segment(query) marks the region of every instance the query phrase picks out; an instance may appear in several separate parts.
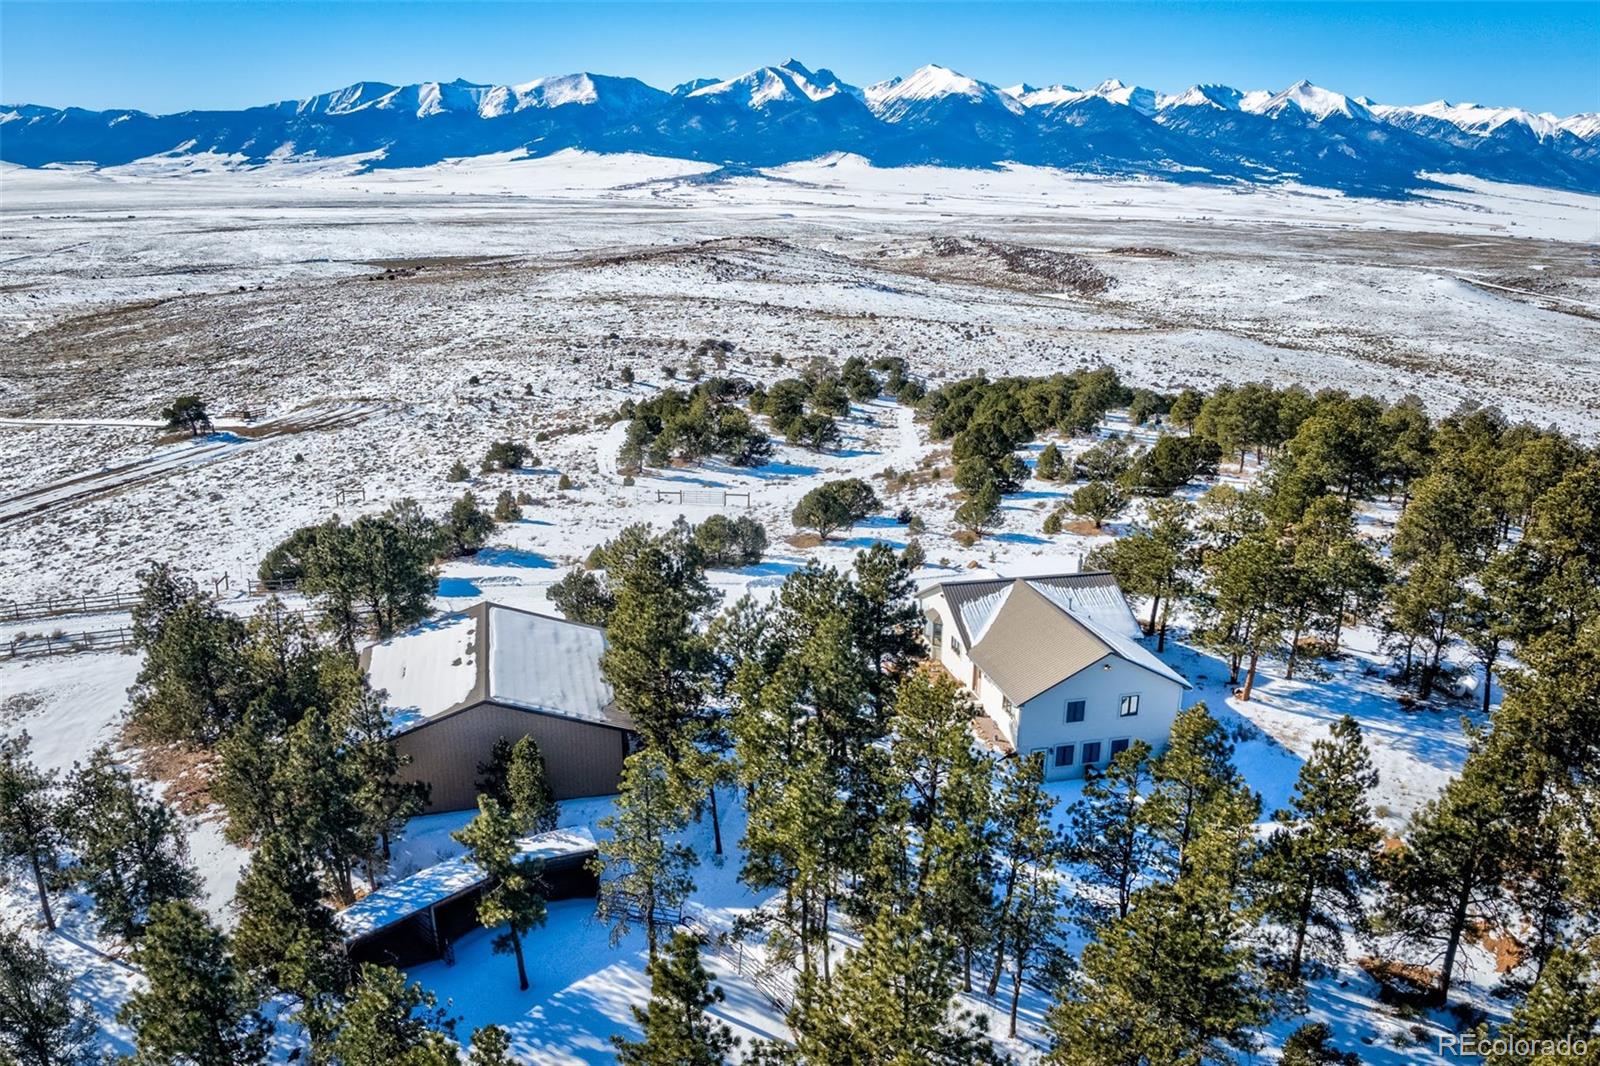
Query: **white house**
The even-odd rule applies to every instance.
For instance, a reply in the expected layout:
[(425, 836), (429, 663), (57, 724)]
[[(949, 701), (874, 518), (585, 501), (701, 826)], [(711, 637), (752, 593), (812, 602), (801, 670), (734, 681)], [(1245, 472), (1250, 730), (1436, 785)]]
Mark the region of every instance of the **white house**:
[(1140, 629), (1115, 579), (1106, 572), (1088, 572), (1015, 578), (987, 578), (941, 582), (920, 591), (928, 645), (934, 657), (973, 693), (1003, 744), (1018, 752), (1043, 754), (1048, 780), (1080, 776), (1087, 765), (1103, 766), (1134, 740), (1143, 740), (1158, 752), (1165, 747), (1188, 682), (1139, 642)]

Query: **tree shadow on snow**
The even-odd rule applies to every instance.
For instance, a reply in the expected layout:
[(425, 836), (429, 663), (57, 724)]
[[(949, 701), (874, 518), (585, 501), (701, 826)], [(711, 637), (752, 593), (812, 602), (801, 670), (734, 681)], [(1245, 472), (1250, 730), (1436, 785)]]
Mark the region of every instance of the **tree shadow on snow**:
[(516, 567), (532, 569), (554, 569), (555, 564), (541, 555), (527, 550), (499, 547), (482, 549), (473, 559), (477, 562), (487, 566), (506, 567)]

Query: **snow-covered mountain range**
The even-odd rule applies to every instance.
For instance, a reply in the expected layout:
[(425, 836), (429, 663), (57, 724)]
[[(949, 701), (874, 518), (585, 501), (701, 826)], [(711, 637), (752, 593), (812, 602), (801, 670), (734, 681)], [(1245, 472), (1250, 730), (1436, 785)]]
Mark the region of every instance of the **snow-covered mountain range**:
[(449, 158), (522, 150), (540, 156), (568, 148), (667, 155), (739, 166), (769, 166), (841, 151), (858, 154), (880, 165), (990, 166), (1008, 161), (1111, 174), (1150, 174), (1173, 180), (1273, 182), (1291, 180), (1367, 193), (1398, 194), (1417, 186), (1421, 173), (1449, 173), (1586, 191), (1600, 191), (1600, 113), (1567, 117), (1443, 100), (1414, 106), (1386, 105), (1301, 82), (1277, 92), (1201, 84), (1170, 94), (1110, 79), (1087, 89), (1019, 84), (1004, 89), (933, 64), (862, 89), (791, 60), (727, 79), (699, 78), (665, 91), (631, 78), (582, 73), (541, 78), (519, 85), (432, 82), (403, 86), (364, 82), (304, 99), (233, 111), (191, 111), (168, 115), (26, 105), (0, 106), (0, 160), (30, 166), (75, 162), (113, 166), (152, 156), (215, 153), (245, 167), (288, 157), (361, 155), (373, 167), (419, 166)]

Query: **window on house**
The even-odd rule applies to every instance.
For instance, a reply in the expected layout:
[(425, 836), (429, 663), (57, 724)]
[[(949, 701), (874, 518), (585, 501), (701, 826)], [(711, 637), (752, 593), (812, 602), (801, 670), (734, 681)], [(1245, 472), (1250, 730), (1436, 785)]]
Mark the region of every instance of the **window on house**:
[(928, 646), (936, 651), (943, 645), (943, 631), (942, 622), (939, 618), (935, 617), (928, 620)]
[(952, 632), (949, 643), (952, 651), (959, 655), (963, 654), (963, 649), (956, 635)]
[(1015, 708), (1011, 700), (1008, 697), (1002, 696), (1002, 711), (1010, 718), (1015, 719)]
[(1086, 700), (1069, 700), (1066, 704), (1065, 722), (1070, 723), (1081, 722), (1085, 720)]
[(1094, 742), (1086, 742), (1083, 746), (1082, 762), (1085, 766), (1099, 763), (1101, 759), (1101, 754), (1102, 746), (1101, 742), (1096, 741)]
[(1120, 715), (1124, 717), (1134, 716), (1139, 713), (1140, 696), (1138, 694), (1122, 695), (1120, 702)]
[(1130, 742), (1129, 738), (1113, 739), (1110, 745), (1110, 754), (1113, 758), (1120, 753), (1128, 749)]
[(1075, 745), (1071, 744), (1058, 745), (1054, 750), (1054, 765), (1058, 768), (1072, 766), (1075, 753)]
[(980, 694), (982, 689), (982, 675), (978, 667), (974, 664), (972, 672), (971, 688), (975, 695)]

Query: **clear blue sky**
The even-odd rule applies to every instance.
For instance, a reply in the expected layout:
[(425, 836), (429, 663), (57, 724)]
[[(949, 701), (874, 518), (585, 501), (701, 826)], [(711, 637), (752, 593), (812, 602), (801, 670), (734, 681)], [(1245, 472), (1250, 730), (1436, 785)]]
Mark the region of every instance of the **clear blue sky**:
[(1568, 113), (1600, 109), (1600, 2), (1359, 3), (1290, 2), (913, 3), (638, 3), (312, 2), (0, 2), (0, 102), (168, 110), (231, 108), (301, 97), (364, 79), (399, 83), (456, 78), (500, 84), (579, 70), (632, 75), (663, 88), (694, 76), (725, 76), (793, 56), (861, 85), (935, 61), (988, 81), (1089, 84), (1113, 76), (1168, 91), (1211, 80), (1245, 88), (1279, 88), (1303, 76), (1330, 88), (1394, 103), (1417, 103), (1442, 97)]

